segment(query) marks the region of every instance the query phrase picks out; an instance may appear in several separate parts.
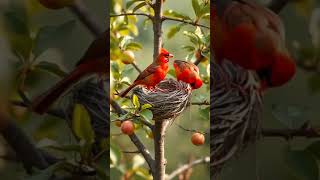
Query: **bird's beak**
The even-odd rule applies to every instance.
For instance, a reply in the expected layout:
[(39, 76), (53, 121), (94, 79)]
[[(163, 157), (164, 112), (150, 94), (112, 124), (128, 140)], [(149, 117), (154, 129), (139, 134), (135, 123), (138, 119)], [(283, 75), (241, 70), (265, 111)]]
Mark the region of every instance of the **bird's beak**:
[(169, 58), (173, 58), (174, 57), (173, 54), (169, 54)]

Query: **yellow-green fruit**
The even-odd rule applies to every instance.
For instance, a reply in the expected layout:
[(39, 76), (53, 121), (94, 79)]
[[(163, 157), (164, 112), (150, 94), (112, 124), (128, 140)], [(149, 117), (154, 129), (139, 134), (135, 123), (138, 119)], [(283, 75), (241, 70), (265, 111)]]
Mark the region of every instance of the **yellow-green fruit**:
[(132, 51), (126, 50), (127, 51), (123, 51), (122, 63), (123, 62), (125, 64), (130, 64), (134, 62), (135, 58), (134, 53)]
[(49, 9), (59, 9), (72, 5), (74, 2), (74, 0), (39, 0), (40, 4), (41, 4), (45, 7)]

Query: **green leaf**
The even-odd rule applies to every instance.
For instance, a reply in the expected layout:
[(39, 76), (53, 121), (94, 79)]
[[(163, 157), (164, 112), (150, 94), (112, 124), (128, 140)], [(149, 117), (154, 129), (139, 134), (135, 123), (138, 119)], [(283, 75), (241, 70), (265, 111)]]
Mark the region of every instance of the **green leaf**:
[(128, 1), (126, 4), (126, 8), (128, 9), (135, 3), (141, 1), (145, 1), (143, 0), (131, 0), (133, 1)]
[(152, 107), (152, 105), (150, 104), (143, 104), (141, 108), (141, 110), (148, 109)]
[(121, 150), (116, 146), (112, 144), (110, 146), (110, 168), (116, 167), (119, 163), (119, 162), (121, 159), (122, 153), (121, 155)]
[(84, 106), (80, 104), (76, 104), (74, 108), (73, 115), (73, 130), (77, 137), (84, 140), (89, 143), (93, 143), (94, 141), (94, 132), (92, 127), (91, 122), (90, 116), (88, 112)]
[(142, 2), (140, 3), (134, 8), (133, 9), (133, 13), (143, 7), (147, 5), (147, 3), (146, 2)]
[(132, 101), (135, 108), (138, 108), (136, 109), (140, 108), (140, 103), (137, 95), (134, 94), (133, 97)]
[(288, 166), (292, 171), (299, 179), (308, 180), (318, 180), (319, 172), (317, 162), (311, 153), (304, 151), (291, 150), (287, 152), (285, 156), (286, 160), (286, 163)]
[(178, 18), (186, 20), (192, 20), (189, 16), (182, 13), (179, 13), (175, 11), (171, 10), (166, 10), (166, 12), (165, 10), (163, 14), (165, 15), (165, 16)]
[(199, 37), (193, 32), (188, 31), (184, 31), (183, 34), (188, 37), (191, 42), (195, 45), (197, 46), (202, 43), (201, 42), (201, 41)]
[(37, 57), (42, 53), (49, 48), (53, 48), (60, 47), (63, 43), (71, 34), (76, 24), (76, 20), (72, 20), (57, 26), (45, 26), (39, 29), (35, 39), (35, 46), (33, 50), (35, 57)]
[(148, 109), (145, 109), (141, 111), (140, 114), (146, 121), (150, 122), (152, 120), (153, 116), (153, 115), (152, 111)]
[(125, 48), (127, 50), (138, 51), (142, 49), (142, 45), (138, 43), (135, 42), (131, 42), (127, 44)]
[(201, 8), (199, 3), (198, 0), (192, 0), (192, 6), (196, 16), (199, 17), (201, 16)]
[(203, 109), (199, 109), (200, 117), (201, 117), (205, 120), (209, 120), (210, 112), (210, 107), (207, 107)]
[(37, 69), (43, 70), (45, 71), (51, 73), (60, 77), (64, 77), (68, 74), (62, 70), (57, 64), (50, 62), (44, 61), (39, 62), (37, 65), (35, 65), (36, 70)]
[(194, 52), (195, 51), (195, 47), (187, 45), (185, 45), (181, 47), (183, 48), (181, 49), (184, 49), (189, 52)]
[(170, 39), (177, 33), (180, 31), (182, 26), (184, 26), (184, 24), (178, 24), (180, 25), (175, 25), (171, 27), (170, 28), (167, 34), (167, 38)]

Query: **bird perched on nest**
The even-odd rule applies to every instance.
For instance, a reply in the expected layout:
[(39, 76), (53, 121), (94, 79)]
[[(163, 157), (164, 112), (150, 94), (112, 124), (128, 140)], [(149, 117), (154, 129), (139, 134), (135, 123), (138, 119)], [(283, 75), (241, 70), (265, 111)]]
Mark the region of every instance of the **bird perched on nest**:
[(107, 30), (97, 39), (93, 41), (82, 58), (78, 62), (75, 69), (68, 75), (54, 86), (44, 93), (37, 97), (36, 97), (31, 106), (31, 109), (35, 112), (41, 114), (45, 113), (52, 104), (71, 86), (83, 78), (93, 74), (104, 75), (108, 76), (109, 70), (108, 56), (109, 48), (109, 44), (107, 43), (109, 38), (109, 30)]
[(185, 61), (180, 60), (176, 60), (174, 61), (174, 65), (176, 76), (178, 81), (182, 81), (188, 83), (189, 83), (192, 88), (193, 89), (197, 89), (201, 87), (202, 85), (202, 81), (199, 74), (199, 69), (195, 64)]
[(126, 95), (130, 90), (138, 85), (143, 85), (147, 87), (148, 89), (153, 88), (164, 79), (169, 69), (168, 65), (169, 59), (173, 57), (173, 55), (163, 48), (162, 47), (159, 55), (156, 60), (151, 64), (143, 71), (142, 71), (133, 83), (133, 84), (129, 86), (126, 90), (119, 94), (120, 97), (125, 97)]
[(215, 60), (220, 64), (222, 60), (227, 59), (236, 64), (248, 70), (255, 70), (261, 79), (261, 85), (262, 89), (269, 87), (273, 87), (280, 86), (288, 82), (294, 76), (296, 69), (294, 61), (289, 54), (285, 44), (285, 34), (283, 24), (279, 16), (268, 9), (252, 1), (246, 0), (220, 0), (215, 3), (215, 7), (211, 9), (212, 18), (211, 22), (213, 38), (212, 39), (213, 49)]

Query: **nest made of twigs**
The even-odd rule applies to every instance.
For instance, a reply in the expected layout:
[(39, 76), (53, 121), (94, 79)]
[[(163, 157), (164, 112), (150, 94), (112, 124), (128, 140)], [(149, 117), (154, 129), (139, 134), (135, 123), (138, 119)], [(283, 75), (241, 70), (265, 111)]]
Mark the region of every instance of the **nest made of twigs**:
[[(63, 108), (67, 116), (71, 118), (75, 104), (81, 104), (85, 107), (89, 114), (91, 119), (91, 123), (95, 134), (96, 140), (109, 137), (109, 93), (107, 87), (108, 80), (103, 82), (95, 78), (92, 78), (85, 81), (80, 82), (71, 89), (64, 99), (63, 105), (62, 109)], [(70, 125), (73, 122), (69, 120)]]
[(165, 79), (156, 86), (154, 90), (147, 89), (142, 86), (137, 87), (133, 90), (133, 94), (137, 95), (141, 104), (150, 104), (153, 106), (149, 109), (152, 111), (154, 120), (168, 120), (173, 119), (179, 115), (185, 108), (189, 101), (191, 96), (191, 89), (190, 85), (181, 81), (177, 81), (173, 79)]
[(213, 176), (216, 176), (222, 167), (222, 165), (232, 158), (236, 154), (245, 147), (248, 143), (256, 140), (260, 126), (260, 117), (262, 109), (262, 97), (258, 90), (258, 80), (253, 72), (244, 69), (226, 60), (222, 64), (212, 63), (211, 72), (211, 107), (211, 127), (210, 134), (211, 156), (211, 171)]

